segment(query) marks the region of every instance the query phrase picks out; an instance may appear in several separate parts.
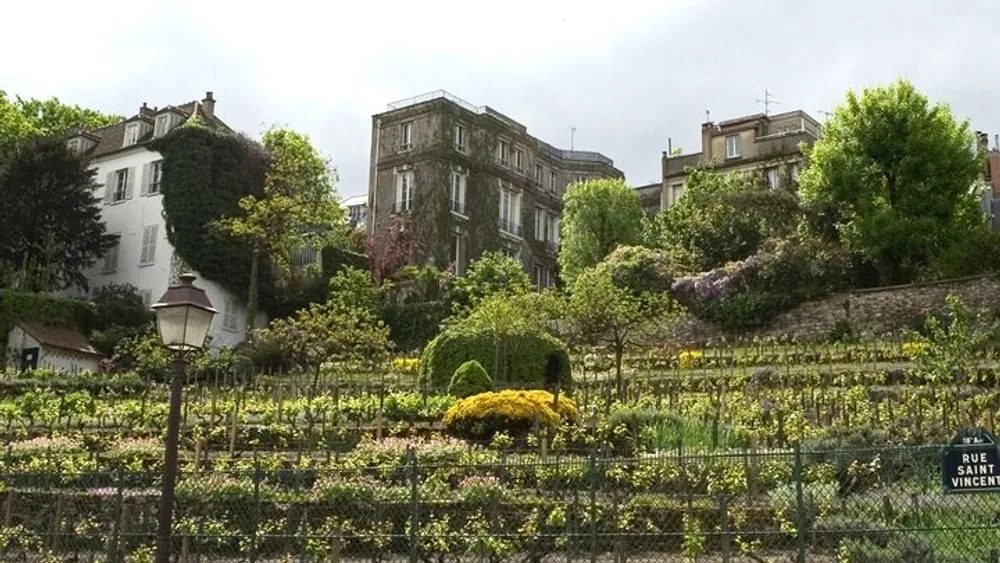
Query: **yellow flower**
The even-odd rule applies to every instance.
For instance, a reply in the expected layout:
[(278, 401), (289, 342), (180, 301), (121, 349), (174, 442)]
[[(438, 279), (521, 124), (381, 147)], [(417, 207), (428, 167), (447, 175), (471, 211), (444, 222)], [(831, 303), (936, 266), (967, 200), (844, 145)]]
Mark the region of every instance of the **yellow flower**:
[(677, 357), (679, 367), (682, 369), (690, 369), (696, 366), (704, 356), (703, 352), (699, 350), (682, 351)]

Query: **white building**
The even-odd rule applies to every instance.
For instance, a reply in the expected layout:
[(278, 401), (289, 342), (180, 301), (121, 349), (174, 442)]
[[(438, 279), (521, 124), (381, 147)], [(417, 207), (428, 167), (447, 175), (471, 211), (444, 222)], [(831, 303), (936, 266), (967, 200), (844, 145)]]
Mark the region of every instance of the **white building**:
[(45, 326), (22, 322), (16, 324), (8, 335), (7, 346), (7, 367), (22, 370), (46, 368), (73, 374), (84, 372), (98, 373), (100, 366), (101, 354), (97, 352), (81, 332), (65, 327)]
[(346, 198), (342, 201), (340, 205), (347, 210), (349, 224), (353, 227), (364, 229), (367, 217), (367, 195), (359, 195)]
[[(108, 232), (120, 235), (120, 242), (86, 274), (90, 285), (93, 289), (111, 283), (130, 284), (138, 288), (147, 304), (155, 302), (186, 268), (167, 238), (160, 188), (162, 156), (146, 147), (149, 143), (196, 115), (206, 127), (232, 132), (230, 128), (215, 115), (215, 101), (212, 92), (207, 92), (204, 99), (177, 106), (150, 108), (144, 103), (136, 115), (117, 124), (92, 131), (74, 130), (67, 141), (70, 151), (85, 156), (97, 173), (98, 190), (96, 195), (103, 201), (102, 219), (106, 222)], [(213, 321), (210, 333), (213, 345), (233, 346), (244, 340), (245, 306), (241, 300), (218, 284), (199, 275), (195, 284), (206, 290), (213, 305), (219, 313)]]

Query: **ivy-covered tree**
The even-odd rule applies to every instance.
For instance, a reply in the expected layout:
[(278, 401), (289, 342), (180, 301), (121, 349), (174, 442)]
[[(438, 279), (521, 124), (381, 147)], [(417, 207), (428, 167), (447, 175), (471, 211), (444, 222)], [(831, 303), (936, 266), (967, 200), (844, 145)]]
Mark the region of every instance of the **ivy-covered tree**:
[(685, 180), (685, 192), (680, 201), (656, 217), (647, 236), (649, 243), (668, 252), (672, 268), (678, 273), (692, 274), (713, 269), (732, 261), (742, 260), (755, 253), (768, 238), (788, 236), (795, 231), (801, 216), (799, 201), (796, 195), (788, 191), (769, 188), (761, 175), (742, 173), (722, 174), (706, 169), (696, 169)]
[(106, 233), (106, 224), (101, 221), (101, 207), (94, 194), (96, 189), (95, 174), (78, 158), (69, 154), (63, 141), (57, 138), (34, 138), (19, 145), (10, 156), (7, 165), (0, 169), (0, 219), (0, 263), (21, 272), (16, 278), (20, 289), (34, 291), (51, 291), (74, 286), (87, 289), (86, 271), (116, 243), (118, 236)]
[(805, 203), (825, 209), (834, 233), (847, 248), (864, 256), (878, 270), (881, 284), (897, 284), (912, 281), (944, 249), (969, 237), (970, 215), (978, 217), (971, 225), (983, 225), (985, 215), (977, 209), (978, 197), (973, 187), (982, 177), (981, 159), (976, 150), (976, 141), (967, 121), (958, 121), (946, 105), (932, 104), (909, 83), (901, 80), (888, 86), (868, 88), (858, 94), (851, 92), (824, 127), (823, 135), (811, 149), (804, 149), (810, 165), (800, 176), (800, 190)]
[(0, 167), (21, 144), (34, 137), (65, 135), (73, 127), (80, 127), (84, 129), (96, 129), (122, 121), (120, 116), (108, 115), (75, 105), (64, 104), (56, 98), (44, 100), (15, 98), (11, 100), (4, 91), (0, 90)]
[(221, 232), (245, 242), (251, 248), (251, 264), (246, 313), (247, 333), (251, 333), (258, 308), (259, 296), (259, 275), (261, 262), (267, 260), (275, 269), (279, 279), (292, 273), (292, 252), (305, 247), (322, 248), (343, 233), (345, 212), (337, 203), (336, 193), (328, 164), (310, 143), (308, 137), (286, 129), (273, 129), (264, 134), (262, 142), (271, 157), (261, 196), (250, 194), (239, 200), (240, 215), (222, 218), (214, 226)]
[(633, 245), (642, 243), (644, 214), (638, 194), (621, 179), (595, 179), (573, 185), (566, 194), (561, 224), (561, 246), (559, 257), (561, 276), (569, 285), (585, 269), (599, 263), (619, 245)]

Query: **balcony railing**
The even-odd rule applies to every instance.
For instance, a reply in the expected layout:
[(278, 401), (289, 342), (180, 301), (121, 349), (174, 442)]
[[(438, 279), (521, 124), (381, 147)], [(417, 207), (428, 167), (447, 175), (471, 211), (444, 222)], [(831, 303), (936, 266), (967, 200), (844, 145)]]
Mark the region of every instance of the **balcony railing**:
[(450, 204), (451, 211), (457, 214), (462, 216), (466, 216), (466, 207), (465, 203), (457, 200), (451, 199)]
[(501, 232), (518, 237), (522, 237), (522, 226), (511, 221), (507, 220), (501, 219), (499, 225)]

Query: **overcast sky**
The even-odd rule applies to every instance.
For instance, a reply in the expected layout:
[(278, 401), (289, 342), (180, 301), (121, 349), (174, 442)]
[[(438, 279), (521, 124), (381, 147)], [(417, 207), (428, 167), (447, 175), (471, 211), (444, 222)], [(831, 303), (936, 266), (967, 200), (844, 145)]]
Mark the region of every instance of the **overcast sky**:
[(569, 149), (571, 127), (576, 127), (576, 149), (600, 151), (611, 157), (634, 186), (660, 180), (660, 156), (669, 138), (686, 152), (700, 151), (700, 126), (708, 109), (714, 121), (762, 111), (757, 101), (767, 88), (780, 103), (773, 110), (803, 109), (819, 119), (842, 100), (846, 91), (906, 77), (935, 101), (945, 101), (978, 130), (1000, 134), (1000, 79), (995, 51), (1000, 41), (1000, 2), (995, 0), (945, 1), (657, 1), (653, 2), (568, 0), (326, 2), (319, 0), (243, 1), (213, 0), (33, 0), (6, 5), (4, 31), (0, 36), (0, 89), (25, 97), (53, 97), (109, 112), (133, 116), (143, 101), (156, 106), (182, 103), (215, 91), (218, 115), (232, 126), (255, 136), (274, 123), (307, 133), (340, 170), (340, 194), (347, 197), (367, 191), (371, 117), (392, 101), (442, 88), (477, 105), (488, 105), (526, 125), (530, 133), (557, 146)]

